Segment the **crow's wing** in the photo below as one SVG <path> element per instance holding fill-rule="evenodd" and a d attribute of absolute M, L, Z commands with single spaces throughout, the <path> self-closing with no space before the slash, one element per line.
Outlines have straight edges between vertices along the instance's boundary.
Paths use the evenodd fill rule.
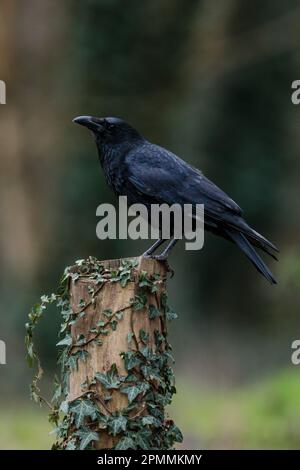
<path fill-rule="evenodd" d="M 126 161 L 129 181 L 139 192 L 155 200 L 160 203 L 164 202 L 170 204 L 176 203 L 183 204 L 204 204 L 206 216 L 219 220 L 229 214 L 241 216 L 242 212 L 239 206 L 224 192 L 209 180 L 198 170 L 194 168 L 167 150 L 152 144 L 143 145 L 137 157 L 136 150 L 133 156 L 129 154 Z"/>

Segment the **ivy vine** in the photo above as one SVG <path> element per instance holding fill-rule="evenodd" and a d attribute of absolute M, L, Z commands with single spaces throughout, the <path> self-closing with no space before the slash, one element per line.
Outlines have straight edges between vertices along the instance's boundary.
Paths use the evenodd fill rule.
<path fill-rule="evenodd" d="M 169 405 L 176 390 L 172 365 L 174 361 L 171 347 L 167 340 L 167 332 L 165 327 L 155 331 L 155 351 L 149 345 L 149 335 L 141 328 L 137 339 L 133 329 L 127 336 L 128 350 L 120 354 L 128 375 L 120 375 L 115 364 L 105 373 L 97 372 L 93 379 L 81 384 L 82 394 L 72 401 L 68 400 L 70 372 L 78 367 L 79 361 L 88 361 L 89 353 L 85 348 L 87 344 L 94 341 L 101 347 L 103 336 L 113 333 L 129 308 L 137 312 L 147 307 L 150 320 L 160 316 L 162 322 L 176 318 L 175 312 L 168 306 L 166 292 L 161 292 L 159 306 L 148 305 L 147 292 L 156 295 L 161 281 L 159 274 L 148 275 L 144 270 L 139 275 L 138 282 L 139 290 L 127 306 L 115 312 L 109 309 L 103 312 L 106 320 L 100 322 L 90 330 L 93 338 L 87 339 L 82 335 L 73 340 L 71 333 L 71 328 L 77 320 L 85 315 L 87 307 L 94 303 L 102 288 L 106 282 L 119 282 L 123 288 L 132 280 L 138 261 L 135 259 L 123 260 L 119 268 L 107 270 L 96 258 L 90 257 L 86 260 L 77 260 L 74 266 L 66 268 L 56 293 L 42 296 L 40 303 L 34 306 L 28 316 L 25 341 L 29 366 L 36 369 L 31 386 L 31 399 L 40 404 L 46 404 L 50 409 L 49 420 L 54 426 L 57 439 L 52 448 L 61 450 L 94 449 L 103 431 L 116 438 L 115 450 L 136 449 L 151 450 L 172 448 L 176 442 L 182 442 L 182 435 L 178 427 L 166 416 L 165 407 Z M 55 304 L 61 313 L 62 319 L 57 346 L 60 350 L 58 360 L 61 369 L 60 378 L 55 377 L 52 400 L 48 400 L 41 395 L 39 383 L 43 375 L 41 363 L 33 342 L 36 327 L 47 308 L 51 304 Z M 75 282 L 85 277 L 93 280 L 93 286 L 89 287 L 90 302 L 80 300 L 77 311 L 71 308 L 69 293 L 70 280 Z M 112 397 L 113 390 L 118 390 L 128 397 L 128 406 L 116 412 L 110 412 L 107 404 Z M 96 387 L 99 382 L 105 391 L 100 397 Z"/>

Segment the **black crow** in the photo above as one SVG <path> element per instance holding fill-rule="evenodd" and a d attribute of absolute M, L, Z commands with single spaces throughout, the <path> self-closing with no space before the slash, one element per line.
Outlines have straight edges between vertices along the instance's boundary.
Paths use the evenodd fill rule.
<path fill-rule="evenodd" d="M 91 130 L 95 138 L 99 154 L 100 162 L 104 172 L 107 183 L 117 195 L 127 196 L 129 204 L 142 203 L 148 206 L 152 204 L 204 204 L 205 226 L 206 230 L 233 242 L 240 248 L 264 277 L 273 284 L 277 283 L 272 274 L 253 247 L 258 247 L 276 259 L 273 252 L 278 250 L 273 244 L 249 226 L 244 219 L 242 211 L 238 205 L 224 192 L 208 179 L 197 169 L 190 165 L 168 150 L 148 141 L 143 137 L 130 125 L 121 119 L 113 117 L 101 118 L 89 116 L 81 116 L 74 119 L 75 123 L 82 125 Z M 165 259 L 177 240 L 173 238 L 160 255 L 155 257 L 159 259 Z M 150 257 L 165 240 L 160 239 L 143 254 Z"/>

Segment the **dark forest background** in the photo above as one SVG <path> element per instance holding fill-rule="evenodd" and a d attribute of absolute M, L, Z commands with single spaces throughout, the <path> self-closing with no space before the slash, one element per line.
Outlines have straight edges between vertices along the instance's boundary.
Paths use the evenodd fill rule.
<path fill-rule="evenodd" d="M 171 340 L 175 351 L 178 395 L 171 412 L 185 435 L 184 448 L 227 448 L 300 448 L 300 369 L 291 364 L 291 342 L 300 336 L 299 315 L 300 259 L 299 236 L 300 108 L 291 103 L 291 82 L 300 78 L 300 5 L 296 0 L 251 1 L 167 0 L 154 1 L 88 0 L 82 3 L 71 0 L 30 0 L 23 2 L 0 0 L 0 79 L 7 83 L 7 104 L 0 107 L 1 178 L 0 183 L 1 230 L 0 337 L 7 345 L 7 365 L 0 368 L 0 448 L 43 448 L 49 445 L 46 413 L 30 406 L 28 394 L 30 375 L 25 364 L 23 340 L 26 315 L 42 293 L 54 291 L 64 267 L 91 254 L 101 259 L 139 255 L 146 247 L 144 241 L 99 241 L 96 237 L 96 207 L 102 202 L 116 203 L 116 199 L 106 186 L 98 161 L 94 143 L 87 133 L 72 123 L 72 117 L 83 114 L 123 117 L 150 140 L 167 147 L 199 168 L 243 207 L 247 221 L 281 248 L 280 262 L 269 263 L 279 282 L 277 287 L 270 286 L 233 245 L 208 235 L 201 252 L 185 251 L 179 243 L 169 260 L 176 275 L 169 283 L 170 302 L 180 317 L 171 327 Z M 60 319 L 55 311 L 49 312 L 39 331 L 39 346 L 47 371 L 46 390 L 56 363 L 55 343 Z"/>

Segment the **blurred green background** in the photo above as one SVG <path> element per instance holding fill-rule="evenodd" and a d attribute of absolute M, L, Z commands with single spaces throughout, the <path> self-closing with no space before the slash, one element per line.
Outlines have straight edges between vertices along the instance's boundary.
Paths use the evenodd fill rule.
<path fill-rule="evenodd" d="M 299 30 L 300 8 L 297 0 L 278 1 L 198 0 L 123 1 L 119 0 L 42 0 L 0 0 L 0 79 L 7 83 L 7 104 L 0 106 L 1 169 L 0 178 L 1 235 L 0 242 L 1 279 L 0 286 L 0 338 L 7 344 L 7 365 L 0 365 L 0 449 L 49 448 L 51 440 L 45 411 L 31 405 L 28 392 L 31 373 L 27 370 L 23 342 L 26 317 L 31 306 L 45 292 L 52 292 L 65 266 L 91 254 L 101 259 L 139 255 L 148 245 L 141 241 L 99 241 L 96 237 L 96 207 L 103 202 L 116 203 L 116 199 L 106 186 L 98 161 L 94 142 L 84 130 L 72 125 L 72 118 L 81 114 L 124 117 L 150 140 L 169 148 L 199 168 L 242 206 L 249 223 L 280 247 L 280 262 L 268 262 L 280 283 L 272 288 L 233 245 L 208 235 L 201 252 L 184 251 L 182 243 L 173 251 L 170 262 L 176 274 L 169 282 L 170 303 L 180 316 L 171 326 L 171 341 L 175 351 L 178 394 L 170 411 L 185 436 L 182 448 L 300 448 L 300 368 L 291 364 L 291 342 L 300 336 L 299 312 L 300 264 L 299 232 L 300 108 L 291 103 L 291 82 L 300 78 Z M 39 329 L 38 344 L 47 373 L 44 386 L 46 394 L 56 365 L 56 344 L 59 318 L 55 311 L 50 311 Z"/>

